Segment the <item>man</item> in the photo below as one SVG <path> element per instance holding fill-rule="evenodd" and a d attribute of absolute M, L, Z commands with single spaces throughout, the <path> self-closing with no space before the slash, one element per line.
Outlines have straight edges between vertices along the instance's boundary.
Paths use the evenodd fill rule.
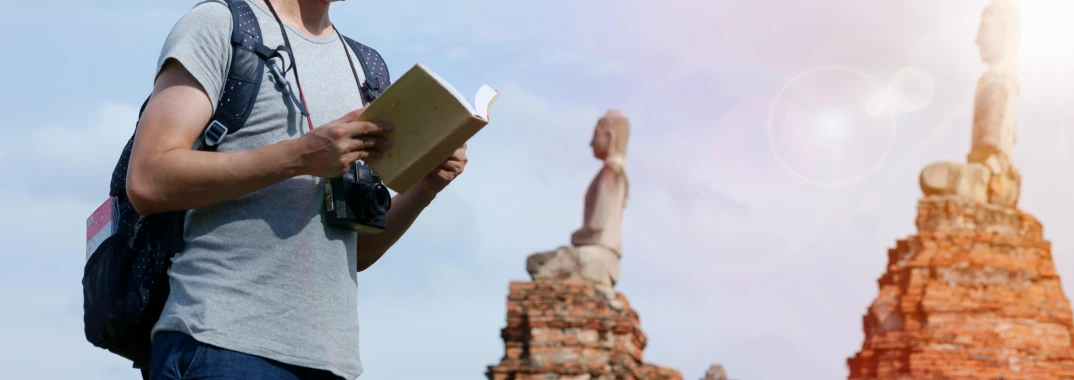
<path fill-rule="evenodd" d="M 359 59 L 341 40 L 328 18 L 332 0 L 246 0 L 259 22 L 265 46 L 283 46 L 285 32 L 298 70 L 289 70 L 286 78 L 309 109 L 308 121 L 282 87 L 267 72 L 248 120 L 241 130 L 228 136 L 215 152 L 191 150 L 219 103 L 231 58 L 231 16 L 225 2 L 210 0 L 199 2 L 174 26 L 160 54 L 153 93 L 139 124 L 128 171 L 128 197 L 141 215 L 190 208 L 185 234 L 185 250 L 174 257 L 169 273 L 171 292 L 153 332 L 151 379 L 205 378 L 258 379 L 356 378 L 363 372 L 358 345 L 356 273 L 370 267 L 399 239 L 419 214 L 463 169 L 467 161 L 464 145 L 412 189 L 396 196 L 387 218 L 388 229 L 378 234 L 361 234 L 328 226 L 322 220 L 324 180 L 345 173 L 348 163 L 358 159 L 375 160 L 390 143 L 384 136 L 391 126 L 354 121 L 362 111 L 362 101 L 351 64 Z M 274 11 L 285 27 L 281 30 Z"/>

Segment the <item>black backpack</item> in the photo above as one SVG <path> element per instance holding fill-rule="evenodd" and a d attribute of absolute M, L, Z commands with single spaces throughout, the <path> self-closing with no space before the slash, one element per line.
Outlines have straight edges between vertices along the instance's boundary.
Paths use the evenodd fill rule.
<path fill-rule="evenodd" d="M 109 195 L 112 201 L 112 233 L 95 248 L 86 263 L 82 280 L 84 301 L 84 331 L 87 340 L 95 346 L 131 360 L 134 368 L 148 369 L 151 355 L 150 332 L 159 317 L 170 291 L 167 272 L 173 256 L 184 249 L 183 233 L 186 211 L 175 211 L 143 216 L 136 213 L 126 194 L 127 167 L 134 139 L 133 134 L 122 151 L 112 174 Z M 275 66 L 271 59 L 287 48 L 271 49 L 263 45 L 258 22 L 245 0 L 226 0 L 232 16 L 232 59 L 226 84 L 220 97 L 221 101 L 204 131 L 199 150 L 215 151 L 223 139 L 242 128 L 253 106 L 267 66 Z M 351 51 L 358 57 L 365 75 L 361 90 L 364 104 L 370 103 L 391 83 L 386 65 L 377 51 L 344 36 Z M 148 98 L 141 108 L 139 115 L 145 110 Z"/>

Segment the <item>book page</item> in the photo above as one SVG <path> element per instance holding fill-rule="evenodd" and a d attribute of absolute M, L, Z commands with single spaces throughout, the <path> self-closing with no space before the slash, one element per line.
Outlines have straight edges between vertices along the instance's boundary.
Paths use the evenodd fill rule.
<path fill-rule="evenodd" d="M 457 98 L 460 104 L 464 105 L 471 114 L 475 114 L 474 108 L 452 85 L 437 74 L 423 65 L 417 64 L 425 71 L 434 79 L 439 83 Z"/>
<path fill-rule="evenodd" d="M 491 106 L 500 93 L 490 87 L 486 84 L 481 87 L 475 95 L 473 106 L 476 110 L 475 116 L 479 117 L 487 121 L 489 120 L 489 114 Z"/>

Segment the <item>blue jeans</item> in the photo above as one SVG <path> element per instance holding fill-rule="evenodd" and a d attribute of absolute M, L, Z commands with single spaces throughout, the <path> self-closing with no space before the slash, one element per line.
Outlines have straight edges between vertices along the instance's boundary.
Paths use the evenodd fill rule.
<path fill-rule="evenodd" d="M 198 342 L 188 335 L 176 332 L 162 332 L 153 341 L 149 379 L 154 380 L 217 379 L 238 379 L 290 380 L 323 379 L 339 380 L 342 378 L 327 371 L 295 366 Z"/>

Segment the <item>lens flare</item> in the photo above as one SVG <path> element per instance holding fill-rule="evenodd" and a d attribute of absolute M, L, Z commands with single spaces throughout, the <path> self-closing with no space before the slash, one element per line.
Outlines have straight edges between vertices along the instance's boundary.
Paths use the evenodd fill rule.
<path fill-rule="evenodd" d="M 853 68 L 838 66 L 826 66 L 807 70 L 792 78 L 780 91 L 770 109 L 767 127 L 770 149 L 783 168 L 799 179 L 818 186 L 845 186 L 857 183 L 871 174 L 879 167 L 891 149 L 895 131 L 894 113 L 889 111 L 891 102 L 890 92 L 884 84 Z"/>
<path fill-rule="evenodd" d="M 765 134 L 765 115 L 775 100 L 773 97 L 752 97 L 740 101 L 725 112 L 717 122 L 709 137 L 711 149 L 710 156 L 718 186 L 734 198 L 749 203 L 765 202 L 791 195 L 803 185 L 786 174 L 767 148 L 767 140 Z M 805 114 L 789 102 L 781 110 L 780 116 L 787 119 L 803 119 Z"/>
<path fill-rule="evenodd" d="M 888 83 L 887 92 L 894 106 L 903 111 L 908 112 L 913 112 L 921 110 L 927 107 L 933 100 L 935 93 L 935 83 L 931 75 L 923 69 L 917 67 L 909 66 L 901 69 L 892 75 Z"/>
<path fill-rule="evenodd" d="M 1068 110 L 1071 98 L 1070 88 L 1072 84 L 1071 68 L 1074 64 L 1074 25 L 1070 20 L 1074 17 L 1074 2 L 1067 0 L 1038 0 L 1034 1 L 1019 1 L 1017 5 L 1022 21 L 1022 30 L 1019 57 L 1019 77 L 1021 90 L 1020 99 L 1022 111 L 1017 128 L 1034 125 L 1045 125 L 1058 127 L 1059 141 L 1065 162 L 1074 164 L 1074 130 Z M 1016 143 L 1015 150 L 1028 149 L 1022 144 Z M 1039 109 L 1032 111 L 1027 111 L 1035 107 Z"/>
<path fill-rule="evenodd" d="M 705 66 L 675 72 L 641 91 L 630 108 L 631 117 L 639 127 L 632 134 L 632 140 L 638 139 L 634 152 L 640 155 L 644 144 L 658 147 L 651 153 L 662 163 L 674 163 L 668 170 L 688 168 L 691 173 L 701 173 L 696 179 L 704 182 L 736 201 L 744 203 L 765 202 L 790 195 L 805 185 L 787 174 L 773 157 L 769 149 L 765 128 L 766 118 L 775 97 L 736 93 L 736 86 L 730 84 L 726 67 Z M 779 83 L 775 74 L 761 71 L 750 73 L 751 80 Z M 780 111 L 784 114 L 794 111 L 792 106 Z"/>

